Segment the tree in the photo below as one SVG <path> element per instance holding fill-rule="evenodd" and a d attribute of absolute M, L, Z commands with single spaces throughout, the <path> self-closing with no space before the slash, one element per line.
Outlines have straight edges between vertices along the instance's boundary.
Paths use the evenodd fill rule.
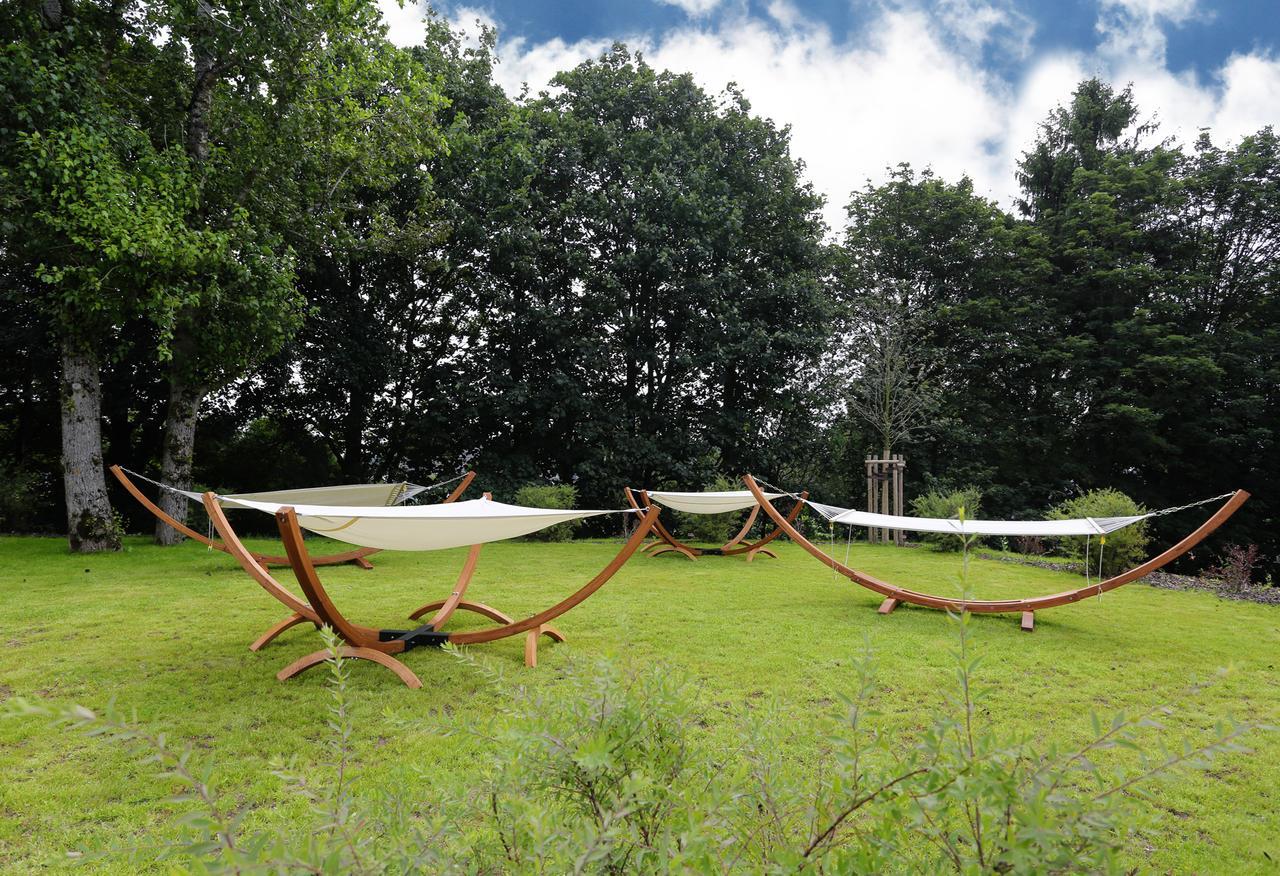
<path fill-rule="evenodd" d="M 539 284 L 510 311 L 487 324 L 484 354 L 496 362 L 490 374 L 511 374 L 527 393 L 500 420 L 525 424 L 524 445 L 538 442 L 549 473 L 564 480 L 577 474 L 607 495 L 625 481 L 651 482 L 660 475 L 688 483 L 707 482 L 718 463 L 736 472 L 755 466 L 761 436 L 792 390 L 794 373 L 816 358 L 828 335 L 831 309 L 820 277 L 823 266 L 818 197 L 800 179 L 801 169 L 789 153 L 789 132 L 753 115 L 744 97 L 731 88 L 720 102 L 700 90 L 689 76 L 655 71 L 619 45 L 612 52 L 556 77 L 557 94 L 540 96 L 530 107 L 541 162 L 530 196 L 547 210 Z M 505 395 L 497 385 L 490 397 L 499 402 Z"/>
<path fill-rule="evenodd" d="M 60 354 L 62 459 L 68 532 L 72 550 L 84 552 L 118 548 L 119 538 L 106 493 L 102 457 L 100 363 L 112 354 L 120 327 L 133 317 L 164 324 L 183 303 L 186 284 L 229 246 L 226 233 L 195 233 L 182 222 L 195 200 L 195 185 L 179 149 L 153 143 L 131 122 L 139 108 L 132 88 L 139 60 L 128 46 L 149 57 L 155 53 L 156 24 L 118 5 L 88 3 L 71 8 L 53 0 L 38 7 L 15 5 L 0 13 L 5 29 L 20 36 L 0 54 L 0 82 L 7 97 L 0 109 L 0 194 L 5 215 L 3 249 L 10 294 L 30 296 L 56 336 Z"/>
<path fill-rule="evenodd" d="M 186 107 L 181 117 L 165 121 L 182 132 L 187 159 L 201 181 L 198 202 L 185 218 L 193 228 L 238 227 L 237 247 L 216 275 L 201 277 L 198 293 L 176 314 L 161 472 L 166 483 L 189 487 L 198 410 L 206 395 L 240 376 L 279 348 L 301 321 L 300 299 L 293 284 L 292 246 L 311 264 L 332 261 L 361 221 L 377 227 L 380 217 L 366 212 L 359 193 L 370 186 L 379 188 L 396 164 L 428 154 L 440 144 L 433 116 L 438 100 L 434 86 L 411 56 L 388 43 L 376 3 L 252 3 L 223 8 L 202 0 L 193 6 L 166 7 L 165 25 L 171 44 L 192 46 L 192 63 L 173 72 L 185 88 L 174 105 Z M 181 520 L 187 508 L 181 495 L 165 493 L 160 506 Z M 157 541 L 172 542 L 179 537 L 169 526 L 157 523 Z"/>

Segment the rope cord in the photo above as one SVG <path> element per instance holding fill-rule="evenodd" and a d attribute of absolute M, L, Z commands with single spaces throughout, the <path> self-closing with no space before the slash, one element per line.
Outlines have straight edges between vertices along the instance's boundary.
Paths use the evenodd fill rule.
<path fill-rule="evenodd" d="M 1216 496 L 1196 501 L 1186 504 L 1167 508 L 1147 513 L 1145 517 L 1156 517 L 1163 516 L 1209 503 L 1229 498 L 1234 495 L 1234 491 Z"/>
<path fill-rule="evenodd" d="M 437 489 L 457 482 L 466 477 L 466 472 L 448 480 L 440 481 L 430 485 L 423 485 L 412 482 L 405 482 L 405 486 L 410 487 L 416 487 L 423 491 L 428 491 Z"/>
<path fill-rule="evenodd" d="M 1086 534 L 1086 550 L 1084 562 L 1084 569 L 1086 580 L 1086 587 L 1090 584 L 1090 553 L 1091 535 Z"/>
<path fill-rule="evenodd" d="M 1103 555 L 1105 550 L 1106 536 L 1102 535 L 1100 538 L 1100 542 L 1098 564 L 1098 578 L 1097 593 L 1099 602 L 1101 602 L 1103 592 L 1102 588 L 1103 578 Z"/>
<path fill-rule="evenodd" d="M 148 477 L 140 473 L 131 470 L 120 465 L 121 470 L 132 476 L 147 482 L 153 485 L 168 491 L 178 493 L 185 496 L 185 493 L 177 488 L 170 485 Z"/>

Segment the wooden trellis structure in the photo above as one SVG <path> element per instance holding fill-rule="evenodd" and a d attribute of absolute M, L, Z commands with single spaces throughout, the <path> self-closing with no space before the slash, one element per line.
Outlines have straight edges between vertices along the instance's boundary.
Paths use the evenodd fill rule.
<path fill-rule="evenodd" d="M 894 454 L 887 458 L 878 458 L 868 455 L 866 459 L 867 501 L 866 511 L 873 513 L 900 516 L 904 515 L 904 486 L 905 460 L 901 454 Z M 892 543 L 899 546 L 905 544 L 904 531 L 872 527 L 868 532 L 868 542 Z"/>

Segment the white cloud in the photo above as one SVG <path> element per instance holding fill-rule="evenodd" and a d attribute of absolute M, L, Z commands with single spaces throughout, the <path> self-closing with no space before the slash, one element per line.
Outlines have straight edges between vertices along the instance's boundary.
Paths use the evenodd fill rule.
<path fill-rule="evenodd" d="M 668 5 L 676 6 L 684 10 L 689 16 L 702 16 L 709 13 L 719 5 L 720 0 L 658 0 L 656 1 Z"/>
<path fill-rule="evenodd" d="M 509 94 L 517 95 L 526 81 L 536 94 L 558 72 L 607 51 L 615 38 L 626 42 L 656 67 L 691 72 L 703 87 L 718 94 L 729 81 L 739 83 L 757 113 L 793 127 L 792 153 L 805 161 L 808 178 L 828 197 L 827 222 L 839 229 L 850 191 L 870 180 L 882 180 L 886 166 L 905 160 L 918 167 L 930 166 L 949 180 L 968 173 L 979 192 L 1009 205 L 1017 193 L 1015 165 L 1051 108 L 1066 101 L 1079 80 L 1098 73 L 1121 86 L 1132 81 L 1139 108 L 1162 121 L 1161 132 L 1191 141 L 1200 127 L 1211 126 L 1219 143 L 1242 136 L 1280 118 L 1280 60 L 1257 52 L 1236 55 L 1206 75 L 1170 72 L 1164 60 L 1164 27 L 1181 25 L 1203 14 L 1194 0 L 1101 0 L 1098 24 L 1100 43 L 1096 51 L 1025 57 L 1034 26 L 1006 0 L 936 0 L 927 13 L 918 0 L 884 1 L 855 36 L 838 41 L 826 27 L 806 19 L 789 0 L 772 0 L 767 19 L 748 13 L 744 3 L 722 10 L 714 21 L 691 21 L 656 36 L 619 33 L 595 40 L 534 42 L 500 35 L 497 77 Z M 988 72 L 981 63 L 984 48 L 1025 63 L 1014 82 Z M 472 9 L 456 9 L 452 19 L 461 26 L 487 16 Z M 393 34 L 407 34 L 406 13 L 394 20 Z"/>
<path fill-rule="evenodd" d="M 388 27 L 388 38 L 395 43 L 403 46 L 416 44 L 421 42 L 425 33 L 423 22 L 424 9 L 412 0 L 407 0 L 402 6 L 394 0 L 378 0 L 384 22 Z"/>

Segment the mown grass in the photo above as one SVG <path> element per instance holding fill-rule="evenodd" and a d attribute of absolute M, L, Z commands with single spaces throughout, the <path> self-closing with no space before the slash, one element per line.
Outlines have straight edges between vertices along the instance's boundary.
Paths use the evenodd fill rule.
<path fill-rule="evenodd" d="M 46 697 L 99 708 L 113 698 L 152 729 L 195 744 L 197 761 L 215 764 L 219 788 L 250 810 L 249 824 L 289 824 L 303 806 L 266 767 L 270 758 L 297 755 L 302 765 L 322 763 L 328 702 L 323 670 L 280 684 L 274 671 L 321 644 L 311 628 L 296 628 L 256 655 L 246 645 L 284 613 L 225 556 L 194 544 L 164 550 L 132 537 L 120 555 L 71 557 L 60 539 L 6 538 L 0 542 L 0 696 Z M 791 544 L 782 544 L 779 559 L 636 557 L 606 588 L 558 622 L 570 641 L 543 649 L 537 670 L 522 669 L 522 639 L 514 638 L 474 649 L 507 669 L 511 684 L 556 685 L 569 654 L 663 662 L 693 679 L 705 717 L 706 744 L 733 751 L 742 713 L 771 698 L 788 718 L 788 752 L 801 769 L 820 747 L 813 719 L 853 684 L 849 658 L 871 640 L 884 686 L 878 696 L 884 728 L 909 736 L 940 706 L 953 681 L 955 632 L 942 613 L 909 608 L 878 617 L 879 597 L 839 579 Z M 1280 724 L 1280 610 L 1133 584 L 1101 598 L 1041 613 L 1030 636 L 1010 616 L 977 617 L 974 633 L 987 658 L 981 676 L 994 687 L 983 717 L 999 727 L 1071 745 L 1090 736 L 1089 713 L 1139 709 L 1170 698 L 1183 703 L 1167 741 L 1204 734 L 1226 713 L 1250 722 Z M 68 851 L 81 846 L 144 845 L 161 837 L 175 811 L 163 801 L 173 786 L 126 752 L 26 718 L 0 721 L 0 869 L 17 873 L 66 864 Z M 1211 771 L 1160 780 L 1152 789 L 1154 806 L 1130 842 L 1131 865 L 1155 872 L 1269 872 L 1280 859 L 1280 737 L 1259 733 L 1248 740 L 1255 751 L 1218 760 Z M 407 780 L 464 786 L 486 754 L 474 735 L 439 732 L 459 712 L 482 718 L 497 707 L 496 695 L 476 668 L 428 648 L 404 658 L 426 685 L 411 692 L 382 668 L 362 663 L 354 667 L 357 782 L 373 787 Z M 469 596 L 518 615 L 540 610 L 578 586 L 610 559 L 618 544 L 603 541 L 562 544 L 500 543 L 487 546 Z M 355 620 L 383 626 L 405 625 L 409 609 L 448 593 L 464 551 L 381 555 L 373 572 L 349 567 L 320 570 L 335 600 Z M 930 551 L 854 545 L 853 564 L 882 578 L 942 594 L 957 588 L 959 558 Z M 1053 592 L 1078 583 L 1061 573 L 974 559 L 969 584 L 983 598 Z M 1236 671 L 1192 700 L 1182 696 L 1186 685 L 1230 664 Z M 106 872 L 134 872 L 125 858 L 109 856 L 88 866 Z M 453 628 L 484 623 L 459 614 Z"/>

